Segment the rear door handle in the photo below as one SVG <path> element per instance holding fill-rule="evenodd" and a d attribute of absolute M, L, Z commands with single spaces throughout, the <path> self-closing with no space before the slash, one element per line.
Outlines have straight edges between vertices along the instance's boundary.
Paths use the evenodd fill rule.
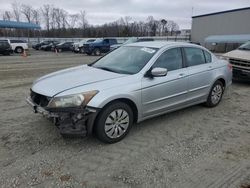
<path fill-rule="evenodd" d="M 185 74 L 184 73 L 180 73 L 179 76 L 179 78 L 181 78 L 185 76 Z"/>

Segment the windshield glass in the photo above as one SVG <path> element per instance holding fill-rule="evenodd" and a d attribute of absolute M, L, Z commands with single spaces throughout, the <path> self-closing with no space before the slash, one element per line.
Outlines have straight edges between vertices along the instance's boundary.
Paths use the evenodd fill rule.
<path fill-rule="evenodd" d="M 117 49 L 118 50 L 113 51 L 102 58 L 95 63 L 90 66 L 92 66 L 96 68 L 98 68 L 109 71 L 124 74 L 134 74 L 139 72 L 148 62 L 151 59 L 158 49 L 154 48 L 143 47 L 125 46 Z"/>
<path fill-rule="evenodd" d="M 104 39 L 99 38 L 98 38 L 93 42 L 100 42 Z"/>
<path fill-rule="evenodd" d="M 250 41 L 240 46 L 238 49 L 243 50 L 250 50 Z"/>
<path fill-rule="evenodd" d="M 128 39 L 125 43 L 124 41 L 124 44 L 128 44 L 133 43 L 137 41 L 137 38 L 132 38 Z"/>

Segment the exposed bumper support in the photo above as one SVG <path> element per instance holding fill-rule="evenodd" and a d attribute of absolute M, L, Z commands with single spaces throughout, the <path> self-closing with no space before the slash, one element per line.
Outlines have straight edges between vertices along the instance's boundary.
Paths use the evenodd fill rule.
<path fill-rule="evenodd" d="M 26 100 L 29 105 L 35 113 L 37 113 L 41 114 L 45 117 L 53 121 L 60 131 L 61 134 L 66 135 L 77 135 L 82 137 L 85 136 L 92 134 L 93 126 L 94 126 L 94 122 L 99 110 L 97 109 L 87 107 L 85 108 L 69 108 L 51 109 L 47 109 L 39 106 L 32 101 L 30 97 L 29 96 Z"/>

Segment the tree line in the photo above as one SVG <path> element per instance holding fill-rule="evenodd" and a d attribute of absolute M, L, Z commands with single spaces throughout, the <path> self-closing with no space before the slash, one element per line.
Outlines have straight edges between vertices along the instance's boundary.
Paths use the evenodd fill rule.
<path fill-rule="evenodd" d="M 132 17 L 128 16 L 122 17 L 113 22 L 107 23 L 100 25 L 93 25 L 89 23 L 86 17 L 86 12 L 83 10 L 78 13 L 72 14 L 63 9 L 50 4 L 46 4 L 37 9 L 27 4 L 20 4 L 17 1 L 11 4 L 11 10 L 6 10 L 1 13 L 3 20 L 14 21 L 23 21 L 37 24 L 42 26 L 41 31 L 37 31 L 33 32 L 25 30 L 15 29 L 0 29 L 0 36 L 19 36 L 21 35 L 35 37 L 39 36 L 42 37 L 111 37 L 118 37 L 141 36 L 158 36 L 175 35 L 179 33 L 179 25 L 175 21 L 162 18 L 163 19 L 157 20 L 152 16 L 148 16 L 144 21 L 133 21 Z"/>

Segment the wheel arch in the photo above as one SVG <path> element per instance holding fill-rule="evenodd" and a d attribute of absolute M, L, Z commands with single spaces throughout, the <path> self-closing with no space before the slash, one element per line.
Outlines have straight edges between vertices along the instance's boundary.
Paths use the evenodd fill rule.
<path fill-rule="evenodd" d="M 132 110 L 133 114 L 133 122 L 136 123 L 138 119 L 138 108 L 135 102 L 132 100 L 128 98 L 124 98 L 123 97 L 115 99 L 114 99 L 106 103 L 101 109 L 98 113 L 92 125 L 88 128 L 89 130 L 89 134 L 93 133 L 95 125 L 96 125 L 96 121 L 98 117 L 104 108 L 113 103 L 118 102 L 122 102 L 128 105 L 129 105 Z"/>
<path fill-rule="evenodd" d="M 23 50 L 25 49 L 21 46 L 16 46 L 15 48 L 15 52 L 18 48 L 21 48 Z"/>

